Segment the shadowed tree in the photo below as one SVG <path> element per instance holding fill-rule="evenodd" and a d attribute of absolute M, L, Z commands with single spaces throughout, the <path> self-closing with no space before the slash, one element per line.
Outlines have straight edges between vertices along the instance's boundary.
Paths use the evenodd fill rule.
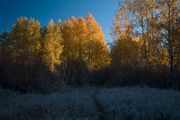
<path fill-rule="evenodd" d="M 180 28 L 177 28 L 180 26 L 177 23 L 178 18 L 180 15 L 180 5 L 179 7 L 180 1 L 178 0 L 160 0 L 160 1 L 156 3 L 159 4 L 160 9 L 161 13 L 160 14 L 161 20 L 159 24 L 161 26 L 159 26 L 161 30 L 161 34 L 163 38 L 163 39 L 167 45 L 167 47 L 169 63 L 171 74 L 174 74 L 175 72 L 175 58 L 174 51 L 176 44 L 175 42 L 178 38 L 177 37 L 172 35 L 178 35 L 174 33 L 176 32 L 175 31 Z M 175 37 L 176 39 L 175 41 Z"/>

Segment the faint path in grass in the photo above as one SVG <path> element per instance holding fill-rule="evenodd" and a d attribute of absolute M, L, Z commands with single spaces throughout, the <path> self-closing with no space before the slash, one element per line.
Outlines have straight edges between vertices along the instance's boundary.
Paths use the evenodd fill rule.
<path fill-rule="evenodd" d="M 97 111 L 98 113 L 98 119 L 101 120 L 105 120 L 105 115 L 106 115 L 104 106 L 103 106 L 99 100 L 98 101 L 97 94 L 99 93 L 100 89 L 98 88 L 97 87 L 94 91 L 93 96 L 92 95 L 94 103 Z"/>

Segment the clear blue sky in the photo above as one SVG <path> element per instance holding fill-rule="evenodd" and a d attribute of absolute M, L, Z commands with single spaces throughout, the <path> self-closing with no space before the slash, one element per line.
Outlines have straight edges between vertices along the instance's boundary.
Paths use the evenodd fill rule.
<path fill-rule="evenodd" d="M 36 19 L 40 22 L 42 26 L 47 24 L 48 23 L 50 19 L 54 19 L 55 22 L 57 22 L 59 18 L 63 21 L 72 16 L 76 16 L 77 17 L 81 16 L 85 17 L 88 13 L 92 13 L 98 22 L 101 27 L 102 25 L 103 31 L 105 34 L 105 38 L 110 41 L 112 40 L 111 36 L 109 34 L 110 30 L 112 26 L 112 19 L 113 19 L 115 15 L 115 11 L 117 11 L 118 7 L 119 0 L 0 0 L 0 32 L 4 31 L 5 30 L 10 30 L 11 27 L 20 16 L 24 16 L 31 17 Z"/>

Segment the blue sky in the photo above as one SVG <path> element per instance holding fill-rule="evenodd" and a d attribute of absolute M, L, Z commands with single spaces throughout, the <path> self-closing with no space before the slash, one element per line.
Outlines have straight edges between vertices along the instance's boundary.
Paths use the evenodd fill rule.
<path fill-rule="evenodd" d="M 10 30 L 12 28 L 11 27 L 20 16 L 24 16 L 31 17 L 36 19 L 40 22 L 42 26 L 45 25 L 52 19 L 56 22 L 60 19 L 63 21 L 71 17 L 71 16 L 75 16 L 77 17 L 81 16 L 85 17 L 88 13 L 92 13 L 98 22 L 100 26 L 102 26 L 105 37 L 108 41 L 111 41 L 112 39 L 109 33 L 111 29 L 112 25 L 112 19 L 113 19 L 115 15 L 115 11 L 117 11 L 118 7 L 119 0 L 0 0 L 0 31 L 6 30 Z"/>

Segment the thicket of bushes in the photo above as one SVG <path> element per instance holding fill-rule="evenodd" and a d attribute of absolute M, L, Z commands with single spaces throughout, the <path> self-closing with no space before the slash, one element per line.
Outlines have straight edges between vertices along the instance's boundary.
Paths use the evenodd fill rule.
<path fill-rule="evenodd" d="M 25 93 L 29 92 L 38 93 L 47 93 L 51 92 L 67 87 L 71 87 L 92 86 L 116 87 L 129 86 L 147 86 L 166 89 L 172 88 L 173 89 L 180 89 L 180 74 L 171 75 L 168 68 L 160 68 L 155 71 L 150 68 L 146 68 L 136 69 L 132 67 L 128 66 L 121 67 L 117 68 L 113 68 L 111 65 L 102 69 L 93 71 L 89 69 L 83 62 L 79 61 L 69 61 L 65 69 L 61 66 L 57 66 L 56 72 L 51 72 L 46 66 L 42 64 L 37 62 L 30 66 L 26 65 L 19 64 L 15 64 L 11 63 L 11 66 L 6 67 L 7 63 L 0 64 L 0 84 L 2 87 L 20 91 L 20 92 Z M 9 67 L 11 69 L 5 69 Z M 8 62 L 8 66 L 10 63 Z"/>

